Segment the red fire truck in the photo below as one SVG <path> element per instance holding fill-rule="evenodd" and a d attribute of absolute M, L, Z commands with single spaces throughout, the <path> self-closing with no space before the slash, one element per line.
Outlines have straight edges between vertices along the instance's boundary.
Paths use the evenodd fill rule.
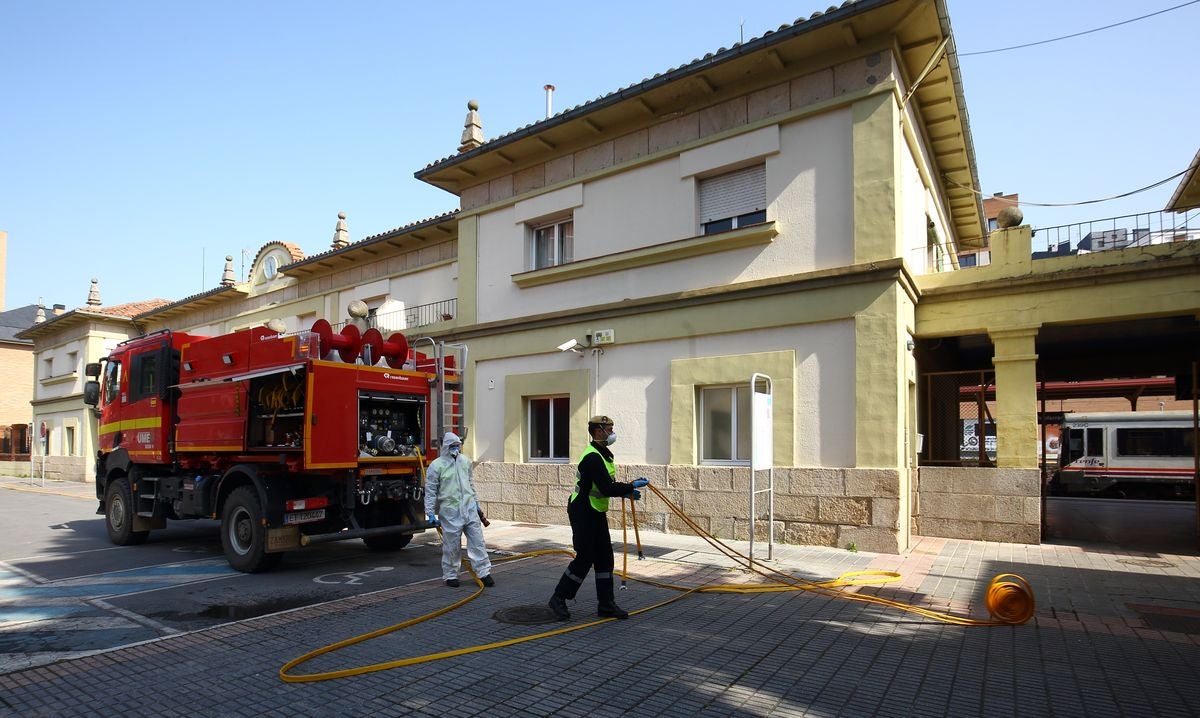
<path fill-rule="evenodd" d="M 318 320 L 310 330 L 288 335 L 260 327 L 209 337 L 166 330 L 126 341 L 100 362 L 88 365 L 84 399 L 99 414 L 96 489 L 111 541 L 119 545 L 139 544 L 169 519 L 219 518 L 223 548 L 230 565 L 243 572 L 259 572 L 277 565 L 284 552 L 317 543 L 359 538 L 372 550 L 398 550 L 427 528 L 423 510 L 423 469 L 445 430 L 463 434 L 463 373 L 467 348 L 428 340 L 428 353 L 418 352 L 398 332 L 385 340 L 376 328 L 361 332 L 352 322 L 336 333 L 326 320 Z"/>

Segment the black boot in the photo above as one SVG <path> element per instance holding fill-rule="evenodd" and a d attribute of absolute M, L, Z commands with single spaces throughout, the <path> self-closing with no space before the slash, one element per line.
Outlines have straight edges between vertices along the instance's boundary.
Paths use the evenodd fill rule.
<path fill-rule="evenodd" d="M 548 605 L 551 610 L 559 620 L 565 621 L 570 619 L 570 614 L 565 599 L 556 592 L 549 599 Z"/>
<path fill-rule="evenodd" d="M 553 595 L 549 600 L 548 605 L 558 619 L 565 621 L 570 619 L 570 614 L 565 600 L 574 599 L 581 582 L 569 573 L 569 568 L 560 578 Z"/>
<path fill-rule="evenodd" d="M 627 619 L 630 615 L 616 604 L 614 598 L 614 587 L 612 577 L 609 573 L 607 578 L 596 577 L 596 585 L 598 601 L 597 615 L 606 618 Z"/>

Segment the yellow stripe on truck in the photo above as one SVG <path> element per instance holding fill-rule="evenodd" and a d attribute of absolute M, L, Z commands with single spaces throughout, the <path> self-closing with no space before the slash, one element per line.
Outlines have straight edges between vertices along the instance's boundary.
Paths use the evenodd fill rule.
<path fill-rule="evenodd" d="M 124 420 L 100 425 L 98 431 L 100 435 L 111 433 L 118 431 L 128 431 L 140 429 L 159 428 L 162 422 L 161 417 L 151 417 L 149 418 L 144 418 Z"/>

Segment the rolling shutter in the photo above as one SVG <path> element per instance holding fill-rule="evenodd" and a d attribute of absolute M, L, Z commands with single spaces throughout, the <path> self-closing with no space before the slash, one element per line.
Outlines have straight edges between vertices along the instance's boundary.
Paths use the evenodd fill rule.
<path fill-rule="evenodd" d="M 765 164 L 759 164 L 722 175 L 701 179 L 699 183 L 699 209 L 701 225 L 712 221 L 738 216 L 752 212 L 766 209 L 765 196 Z"/>

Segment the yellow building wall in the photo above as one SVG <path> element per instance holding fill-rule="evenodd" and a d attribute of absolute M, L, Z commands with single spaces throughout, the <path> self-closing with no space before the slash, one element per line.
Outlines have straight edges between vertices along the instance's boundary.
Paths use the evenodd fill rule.
<path fill-rule="evenodd" d="M 0 386 L 5 387 L 0 393 L 0 425 L 23 424 L 31 422 L 32 412 L 30 400 L 33 395 L 33 389 L 35 362 L 33 346 L 0 345 Z"/>

